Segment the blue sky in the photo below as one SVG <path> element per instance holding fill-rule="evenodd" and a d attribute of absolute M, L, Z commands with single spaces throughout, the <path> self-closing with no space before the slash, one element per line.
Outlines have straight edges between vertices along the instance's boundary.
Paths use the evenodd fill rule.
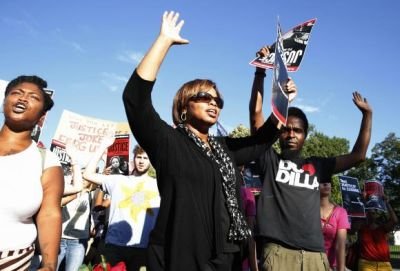
<path fill-rule="evenodd" d="M 351 101 L 353 91 L 358 90 L 367 98 L 374 110 L 372 139 L 370 149 L 392 132 L 399 136 L 400 130 L 397 118 L 399 96 L 398 87 L 400 51 L 398 47 L 400 37 L 396 34 L 400 28 L 399 10 L 400 4 L 397 0 L 367 1 L 363 0 L 309 1 L 238 1 L 186 1 L 170 0 L 134 1 L 128 0 L 112 1 L 90 0 L 85 1 L 15 0 L 1 0 L 0 5 L 0 79 L 10 80 L 21 74 L 36 74 L 47 80 L 50 88 L 55 90 L 55 106 L 48 115 L 41 139 L 49 147 L 62 112 L 66 109 L 83 115 L 115 121 L 126 121 L 121 97 L 124 86 L 131 73 L 158 33 L 163 10 L 178 10 L 185 22 L 181 35 L 190 40 L 190 45 L 173 47 L 161 69 L 153 94 L 155 107 L 165 121 L 172 123 L 171 114 L 172 97 L 183 82 L 196 78 L 209 78 L 216 81 L 225 99 L 226 104 L 220 118 L 221 123 L 229 131 L 240 124 L 248 125 L 248 103 L 253 76 L 254 68 L 248 64 L 262 45 L 270 44 L 275 40 L 277 15 L 284 32 L 296 25 L 311 18 L 317 18 L 306 53 L 299 71 L 291 74 L 298 87 L 299 94 L 293 105 L 303 108 L 307 113 L 310 122 L 320 131 L 328 135 L 347 138 L 353 144 L 358 133 L 361 114 Z M 270 113 L 269 94 L 263 107 L 266 114 Z M 269 73 L 266 80 L 267 95 L 271 88 L 271 77 Z"/>

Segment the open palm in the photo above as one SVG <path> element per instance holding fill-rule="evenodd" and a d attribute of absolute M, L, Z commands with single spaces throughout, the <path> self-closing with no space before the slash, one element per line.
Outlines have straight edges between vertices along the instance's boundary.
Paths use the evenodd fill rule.
<path fill-rule="evenodd" d="M 366 98 L 365 97 L 364 99 L 360 93 L 356 91 L 357 92 L 353 92 L 353 101 L 356 106 L 364 113 L 369 112 L 373 111 L 372 110 Z"/>
<path fill-rule="evenodd" d="M 178 22 L 179 17 L 179 13 L 176 13 L 172 11 L 168 12 L 166 10 L 163 15 L 162 23 L 161 28 L 161 35 L 167 38 L 171 39 L 172 43 L 177 44 L 186 44 L 190 42 L 186 39 L 185 39 L 180 36 L 180 32 L 184 23 L 184 21 L 182 20 Z"/>

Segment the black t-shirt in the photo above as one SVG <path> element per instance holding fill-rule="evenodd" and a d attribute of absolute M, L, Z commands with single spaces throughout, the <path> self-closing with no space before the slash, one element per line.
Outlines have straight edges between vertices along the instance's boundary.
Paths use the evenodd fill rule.
<path fill-rule="evenodd" d="M 297 155 L 286 158 L 278 154 L 270 147 L 263 156 L 259 160 L 263 183 L 263 188 L 258 200 L 257 211 L 257 216 L 258 234 L 270 241 L 280 243 L 292 248 L 313 251 L 324 252 L 323 236 L 321 231 L 320 216 L 320 205 L 319 182 L 329 181 L 335 165 L 335 158 L 312 157 L 304 159 Z"/>

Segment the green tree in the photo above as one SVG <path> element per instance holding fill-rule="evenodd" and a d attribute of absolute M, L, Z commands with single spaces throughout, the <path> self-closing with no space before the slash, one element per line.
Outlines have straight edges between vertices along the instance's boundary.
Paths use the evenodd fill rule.
<path fill-rule="evenodd" d="M 233 138 L 237 138 L 249 136 L 250 134 L 250 129 L 243 125 L 244 124 L 239 124 L 236 128 L 232 130 L 232 131 L 228 136 Z"/>
<path fill-rule="evenodd" d="M 313 125 L 311 125 L 309 130 L 308 137 L 303 147 L 302 154 L 304 157 L 317 156 L 328 157 L 332 156 L 336 156 L 348 153 L 349 149 L 349 142 L 346 138 L 333 137 L 329 137 L 321 132 L 317 131 Z"/>
<path fill-rule="evenodd" d="M 310 125 L 307 139 L 303 147 L 302 153 L 303 157 L 318 156 L 325 157 L 329 157 L 336 156 L 348 153 L 349 149 L 349 141 L 344 138 L 334 137 L 330 137 L 316 130 L 314 125 Z M 332 176 L 332 190 L 331 197 L 332 201 L 337 204 L 341 204 L 342 200 L 339 182 L 339 178 L 336 176 Z"/>
<path fill-rule="evenodd" d="M 371 158 L 373 160 L 376 172 L 376 180 L 381 181 L 384 185 L 385 189 L 385 193 L 391 198 L 392 202 L 392 206 L 397 212 L 400 211 L 400 138 L 393 133 L 389 133 L 387 137 L 381 142 L 376 144 L 372 149 L 372 153 Z"/>
<path fill-rule="evenodd" d="M 375 178 L 377 174 L 376 170 L 376 166 L 373 159 L 371 158 L 367 158 L 366 160 L 356 167 L 353 168 L 348 171 L 346 175 L 359 179 L 360 189 L 363 189 L 364 184 L 365 180 L 370 180 Z"/>

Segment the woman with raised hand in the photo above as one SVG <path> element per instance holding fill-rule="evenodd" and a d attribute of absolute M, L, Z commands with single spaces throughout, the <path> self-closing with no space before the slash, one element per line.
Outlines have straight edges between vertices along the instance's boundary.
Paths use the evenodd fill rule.
<path fill-rule="evenodd" d="M 0 131 L 0 190 L 3 194 L 0 198 L 0 219 L 1 223 L 0 238 L 0 270 L 27 270 L 29 266 L 34 253 L 34 242 L 38 235 L 42 260 L 42 267 L 38 270 L 55 270 L 57 266 L 57 256 L 60 245 L 61 225 L 61 210 L 60 205 L 64 185 L 63 172 L 57 156 L 48 150 L 40 150 L 31 138 L 31 133 L 36 124 L 43 122 L 46 112 L 51 109 L 54 103 L 51 98 L 45 91 L 47 84 L 42 78 L 35 76 L 18 76 L 7 85 L 3 103 L 4 123 Z"/>
<path fill-rule="evenodd" d="M 240 270 L 242 261 L 239 257 L 240 243 L 252 234 L 247 225 L 240 209 L 240 188 L 241 178 L 236 166 L 256 159 L 276 138 L 280 125 L 272 115 L 254 136 L 236 139 L 224 137 L 216 137 L 209 135 L 209 130 L 217 121 L 224 104 L 216 83 L 207 79 L 196 79 L 185 83 L 177 92 L 173 101 L 173 119 L 176 129 L 160 119 L 152 104 L 151 94 L 159 68 L 172 45 L 190 43 L 179 35 L 184 22 L 179 20 L 179 14 L 174 12 L 164 12 L 160 33 L 134 72 L 124 90 L 123 99 L 129 124 L 138 143 L 145 149 L 157 173 L 157 179 L 161 200 L 161 205 L 156 225 L 151 234 L 148 250 L 148 270 Z M 294 85 L 289 91 L 296 92 Z"/>

